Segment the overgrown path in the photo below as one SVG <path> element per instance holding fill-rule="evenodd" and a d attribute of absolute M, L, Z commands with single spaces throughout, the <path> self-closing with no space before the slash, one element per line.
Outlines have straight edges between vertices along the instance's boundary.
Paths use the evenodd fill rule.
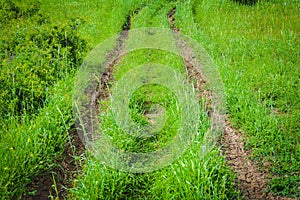
<path fill-rule="evenodd" d="M 240 191 L 242 192 L 243 197 L 247 200 L 263 200 L 268 199 L 275 200 L 286 200 L 292 198 L 285 197 L 275 196 L 270 193 L 265 193 L 268 188 L 268 184 L 271 179 L 269 174 L 260 170 L 258 165 L 254 162 L 250 160 L 251 152 L 245 149 L 245 141 L 243 137 L 241 132 L 233 128 L 231 123 L 228 118 L 224 125 L 224 134 L 221 139 L 219 144 L 224 153 L 227 164 L 236 172 L 237 178 L 236 182 Z M 201 68 L 201 63 L 196 62 L 193 58 L 194 58 L 192 49 L 183 44 L 179 41 L 177 41 L 179 47 L 184 57 L 186 68 L 190 77 L 195 80 L 201 94 L 197 96 L 211 99 L 210 91 L 204 89 L 204 85 L 205 83 L 202 77 Z M 167 15 L 169 19 L 170 27 L 175 33 L 179 33 L 180 29 L 174 25 L 175 20 L 176 6 Z"/>
<path fill-rule="evenodd" d="M 245 141 L 241 132 L 233 128 L 232 124 L 227 120 L 224 127 L 224 135 L 220 140 L 220 144 L 225 156 L 227 164 L 236 172 L 237 176 L 236 182 L 245 199 L 290 199 L 285 197 L 275 197 L 270 193 L 266 193 L 268 182 L 270 181 L 270 177 L 267 172 L 263 172 L 259 169 L 258 165 L 249 159 L 251 155 L 250 151 L 245 150 Z M 31 190 L 36 190 L 36 196 L 25 198 L 23 199 L 46 199 L 49 195 L 49 191 L 51 191 L 53 196 L 57 196 L 61 199 L 66 197 L 66 187 L 73 187 L 70 184 L 78 171 L 78 163 L 75 163 L 74 156 L 82 156 L 84 153 L 84 148 L 79 138 L 75 129 L 70 131 L 70 143 L 66 144 L 66 149 L 63 155 L 60 167 L 54 169 L 52 173 L 46 173 L 46 175 L 42 177 L 37 177 L 30 186 Z M 128 32 L 130 29 L 131 19 L 129 16 L 124 24 L 123 29 L 118 39 L 116 47 L 108 55 L 105 64 L 106 67 L 104 73 L 100 74 L 99 77 L 100 82 L 96 91 L 90 91 L 90 97 L 93 106 L 98 110 L 98 102 L 107 99 L 109 96 L 109 86 L 113 79 L 113 66 L 120 62 L 120 58 L 123 52 L 123 42 L 128 36 Z M 193 50 L 185 44 L 178 40 L 177 42 L 183 56 L 188 75 L 191 79 L 196 80 L 195 87 L 199 88 L 200 94 L 198 94 L 200 98 L 203 97 L 210 99 L 210 91 L 205 89 L 205 82 L 202 77 L 201 68 L 201 64 L 194 59 Z M 174 25 L 176 9 L 175 7 L 168 14 L 170 27 L 175 33 L 179 33 L 180 29 Z M 53 184 L 57 188 L 52 188 Z"/>

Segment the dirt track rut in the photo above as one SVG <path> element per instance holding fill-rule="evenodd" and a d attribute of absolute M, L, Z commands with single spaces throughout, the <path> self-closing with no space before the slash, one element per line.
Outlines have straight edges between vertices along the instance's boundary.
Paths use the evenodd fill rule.
<path fill-rule="evenodd" d="M 251 152 L 245 150 L 245 140 L 241 132 L 233 128 L 233 127 L 228 118 L 224 125 L 224 134 L 220 140 L 219 144 L 224 154 L 227 164 L 235 171 L 237 176 L 236 183 L 243 196 L 245 200 L 291 200 L 291 198 L 276 196 L 272 195 L 272 193 L 266 193 L 270 179 L 268 173 L 260 170 L 258 165 L 250 159 L 251 155 Z M 210 103 L 211 97 L 210 91 L 204 89 L 205 82 L 202 78 L 201 67 L 201 63 L 196 62 L 192 59 L 194 58 L 192 49 L 184 45 L 179 41 L 178 47 L 180 48 L 185 61 L 186 69 L 187 67 L 188 74 L 193 80 L 197 80 L 196 83 L 196 87 L 198 87 L 201 94 L 198 94 L 198 97 L 204 97 L 209 99 L 206 102 L 209 107 Z M 174 25 L 175 20 L 176 6 L 167 15 L 170 25 L 170 29 L 176 33 L 180 33 L 180 29 Z"/>

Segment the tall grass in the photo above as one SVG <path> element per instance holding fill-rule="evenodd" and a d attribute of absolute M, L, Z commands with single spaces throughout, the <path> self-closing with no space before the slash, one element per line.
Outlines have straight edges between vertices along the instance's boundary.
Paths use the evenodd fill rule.
<path fill-rule="evenodd" d="M 254 159 L 263 167 L 264 166 L 277 177 L 272 180 L 269 186 L 271 190 L 277 194 L 299 197 L 300 145 L 299 116 L 299 74 L 299 10 L 300 4 L 296 1 L 261 1 L 252 6 L 237 4 L 233 1 L 199 1 L 195 0 L 192 7 L 194 19 L 197 24 L 198 40 L 209 52 L 220 69 L 227 89 L 227 103 L 230 117 L 237 127 L 243 130 L 248 138 L 247 147 L 252 150 Z"/>
<path fill-rule="evenodd" d="M 18 30 L 20 34 L 28 29 L 33 17 L 27 14 L 31 11 L 35 13 L 37 8 L 50 17 L 38 17 L 39 22 L 44 24 L 46 19 L 52 23 L 64 24 L 79 17 L 82 23 L 78 28 L 78 36 L 84 38 L 90 49 L 107 38 L 120 32 L 128 16 L 132 16 L 132 28 L 151 27 L 169 28 L 167 14 L 172 7 L 177 6 L 176 24 L 184 34 L 190 35 L 206 48 L 220 69 L 226 88 L 228 113 L 235 126 L 243 130 L 248 138 L 247 147 L 252 149 L 253 157 L 263 167 L 267 167 L 277 177 L 270 182 L 270 189 L 277 194 L 299 197 L 300 138 L 299 133 L 299 55 L 299 2 L 278 0 L 270 1 L 262 1 L 252 6 L 237 4 L 233 1 L 226 0 L 163 1 L 106 1 L 73 1 L 51 0 L 40 3 L 40 6 L 27 9 L 25 3 L 26 13 L 15 15 L 24 28 Z M 69 199 L 124 199 L 128 198 L 143 199 L 225 199 L 240 198 L 233 183 L 234 175 L 226 165 L 217 148 L 213 149 L 206 157 L 201 158 L 200 144 L 204 138 L 199 137 L 178 161 L 168 167 L 151 173 L 139 174 L 120 172 L 103 165 L 88 152 L 81 175 L 73 181 L 73 188 L 70 188 Z M 54 159 L 61 154 L 67 135 L 67 130 L 73 123 L 71 112 L 71 100 L 73 85 L 73 72 L 60 69 L 66 75 L 57 77 L 47 89 L 43 105 L 32 114 L 24 112 L 20 117 L 11 113 L 1 121 L 0 142 L 0 153 L 2 160 L 0 164 L 0 195 L 2 199 L 19 198 L 26 190 L 26 186 L 32 178 L 55 165 Z M 147 143 L 128 143 L 126 147 L 139 150 L 145 147 L 145 151 L 156 149 L 171 136 L 176 128 L 176 115 L 171 115 L 175 110 L 176 100 L 163 88 L 152 86 L 147 88 L 142 88 L 134 94 L 135 101 L 131 102 L 131 117 L 144 126 L 148 122 L 143 118 L 144 104 L 149 100 L 146 94 L 153 93 L 152 101 L 156 103 L 168 99 L 164 102 L 171 105 L 167 111 L 171 117 L 167 123 L 175 122 L 163 131 L 160 140 Z M 128 54 L 114 70 L 114 77 L 117 81 L 127 72 L 137 66 L 146 62 L 157 62 L 171 66 L 181 74 L 185 72 L 180 58 L 162 51 L 143 50 Z M 107 128 L 113 137 L 118 131 L 107 112 L 103 117 L 103 129 Z M 206 114 L 201 112 L 202 125 L 198 132 L 205 132 L 209 125 Z M 69 55 L 60 53 L 60 64 L 68 68 L 70 64 Z M 1 42 L 1 56 L 8 52 L 8 46 Z M 8 54 L 0 63 L 9 63 L 12 55 Z M 7 28 L 0 31 L 6 37 L 10 36 L 6 34 Z M 122 138 L 116 138 L 116 143 L 120 143 Z M 155 97 L 164 92 L 166 96 Z M 8 102 L 7 107 L 11 106 L 14 102 Z M 4 21 L 11 17 L 5 15 Z M 29 55 L 25 48 L 24 53 Z M 139 13 L 134 12 L 139 9 Z M 30 106 L 30 102 L 25 102 Z"/>
<path fill-rule="evenodd" d="M 66 138 L 68 130 L 73 123 L 73 118 L 71 113 L 72 75 L 80 60 L 80 54 L 85 50 L 85 44 L 75 32 L 77 24 L 69 23 L 60 25 L 47 22 L 47 16 L 40 13 L 40 2 L 35 0 L 24 3 L 13 1 L 1 1 L 1 16 L 6 15 L 13 18 L 2 18 L 6 22 L 1 21 L 1 29 L 0 46 L 1 50 L 0 71 L 1 86 L 0 91 L 1 96 L 0 121 L 0 153 L 2 161 L 0 163 L 0 199 L 19 199 L 26 191 L 26 187 L 35 176 L 55 166 L 55 158 L 61 155 Z"/>
<path fill-rule="evenodd" d="M 73 119 L 72 115 L 69 111 L 71 110 L 72 84 L 73 78 L 72 77 L 58 83 L 49 91 L 49 102 L 41 112 L 34 118 L 24 115 L 19 118 L 18 116 L 11 117 L 7 120 L 5 129 L 1 130 L 0 152 L 2 161 L 0 165 L 0 195 L 2 199 L 19 198 L 26 190 L 26 185 L 30 183 L 31 179 L 35 176 L 46 170 L 51 169 L 56 164 L 52 161 L 61 154 L 63 149 L 63 145 L 66 141 L 67 137 L 67 132 L 73 123 Z"/>
<path fill-rule="evenodd" d="M 204 159 L 202 154 L 203 134 L 208 129 L 210 124 L 207 118 L 206 113 L 201 110 L 200 118 L 202 123 L 200 127 L 198 136 L 181 158 L 167 167 L 160 170 L 149 173 L 127 173 L 116 170 L 103 165 L 96 158 L 88 158 L 82 175 L 74 182 L 75 187 L 71 189 L 69 199 L 82 199 L 86 198 L 95 199 L 227 199 L 238 198 L 238 193 L 236 192 L 233 180 L 234 176 L 230 169 L 225 165 L 225 161 L 220 155 L 219 150 L 215 148 Z M 101 112 L 101 127 L 102 131 L 111 137 L 114 144 L 120 148 L 132 151 L 142 151 L 146 152 L 155 150 L 160 148 L 170 140 L 177 131 L 176 116 L 169 113 L 176 113 L 176 100 L 171 100 L 175 97 L 168 93 L 168 89 L 155 86 L 156 85 L 148 85 L 141 88 L 134 92 L 129 107 L 132 108 L 130 117 L 134 121 L 142 126 L 148 123 L 143 117 L 143 112 L 147 111 L 147 105 L 159 103 L 162 105 L 166 104 L 168 118 L 165 125 L 166 129 L 159 133 L 156 140 L 134 140 L 126 134 L 122 133 L 111 116 L 108 109 L 109 105 L 109 101 L 105 102 L 101 102 L 102 107 Z M 159 63 L 167 65 L 183 75 L 185 71 L 182 58 L 164 51 L 154 50 L 146 50 L 139 50 L 128 53 L 114 68 L 114 81 L 118 81 L 129 71 L 145 63 Z M 148 3 L 138 14 L 132 16 L 131 28 L 148 27 L 152 27 L 169 28 L 169 23 L 167 18 L 167 14 L 175 4 L 163 2 L 157 3 Z M 110 83 L 114 86 L 114 82 Z"/>
<path fill-rule="evenodd" d="M 125 7 L 121 7 L 119 2 L 107 1 L 102 3 L 81 1 L 52 1 L 42 2 L 36 1 L 21 3 L 1 1 L 1 13 L 9 23 L 1 23 L 1 59 L 1 79 L 12 80 L 12 84 L 7 84 L 7 88 L 0 88 L 2 97 L 11 92 L 16 85 L 20 85 L 20 91 L 26 89 L 31 92 L 28 98 L 33 101 L 18 99 L 18 92 L 12 93 L 13 101 L 3 99 L 8 109 L 15 106 L 15 100 L 20 101 L 24 108 L 18 115 L 10 111 L 6 116 L 1 114 L 0 154 L 3 161 L 0 165 L 0 199 L 19 198 L 26 192 L 26 186 L 30 183 L 34 176 L 39 175 L 56 165 L 55 158 L 61 155 L 67 136 L 67 131 L 74 122 L 71 111 L 71 103 L 74 69 L 79 64 L 74 62 L 68 51 L 75 54 L 83 53 L 81 49 L 74 50 L 77 35 L 82 36 L 91 48 L 100 41 L 120 31 L 126 19 L 126 15 L 130 14 L 130 9 L 135 6 L 135 2 L 127 3 Z M 85 26 L 76 34 L 67 35 L 76 28 L 72 25 L 62 26 L 71 20 L 76 23 L 79 17 L 81 22 L 86 21 Z M 13 75 L 24 78 L 25 81 L 32 82 L 38 86 L 38 90 L 33 88 L 15 79 Z M 36 92 L 42 92 L 46 95 L 38 101 L 30 98 Z M 53 81 L 43 89 L 44 80 L 40 76 L 44 75 Z M 58 75 L 52 77 L 47 71 L 49 66 L 54 67 L 54 72 Z M 20 70 L 20 61 L 24 70 Z M 5 15 L 16 12 L 16 15 Z M 14 52 L 15 45 L 18 52 Z M 9 41 L 10 46 L 4 41 Z M 32 108 L 29 113 L 27 108 Z M 23 13 L 20 9 L 26 9 Z M 29 41 L 26 45 L 24 41 Z M 49 61 L 48 65 L 44 64 Z M 62 34 L 62 38 L 58 37 Z"/>

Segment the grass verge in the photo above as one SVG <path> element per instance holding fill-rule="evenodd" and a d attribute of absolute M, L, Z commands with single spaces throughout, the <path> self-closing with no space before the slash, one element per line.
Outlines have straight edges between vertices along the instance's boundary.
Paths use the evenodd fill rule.
<path fill-rule="evenodd" d="M 300 156 L 299 105 L 299 44 L 299 1 L 262 1 L 252 6 L 237 4 L 233 1 L 216 1 L 193 1 L 193 5 L 190 9 L 197 25 L 198 40 L 208 51 L 220 69 L 227 89 L 227 102 L 229 114 L 236 127 L 242 129 L 248 138 L 247 147 L 252 150 L 254 160 L 258 162 L 263 169 L 268 170 L 275 176 L 268 186 L 275 194 L 293 197 L 299 197 L 300 191 L 300 168 Z"/>

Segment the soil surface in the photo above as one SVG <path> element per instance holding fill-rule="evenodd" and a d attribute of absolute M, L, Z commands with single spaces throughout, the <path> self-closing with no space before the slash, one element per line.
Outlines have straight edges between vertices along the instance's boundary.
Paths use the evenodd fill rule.
<path fill-rule="evenodd" d="M 57 158 L 56 162 L 57 166 L 49 171 L 45 171 L 42 175 L 36 176 L 31 183 L 27 186 L 27 190 L 32 193 L 31 195 L 27 194 L 28 195 L 22 197 L 22 200 L 41 200 L 50 199 L 52 195 L 52 197 L 62 199 L 66 196 L 66 188 L 70 188 L 72 185 L 72 180 L 77 177 L 77 172 L 81 170 L 79 164 L 83 157 L 85 157 L 85 149 L 82 142 L 79 137 L 75 128 L 74 127 L 69 130 L 68 137 L 69 141 L 65 144 L 63 153 L 61 157 Z M 75 161 L 74 157 L 78 157 Z"/>
<path fill-rule="evenodd" d="M 271 178 L 267 171 L 261 171 L 256 163 L 250 160 L 251 152 L 244 148 L 245 144 L 245 140 L 243 137 L 241 132 L 233 128 L 229 121 L 227 121 L 224 128 L 224 135 L 221 141 L 222 149 L 225 154 L 226 161 L 229 166 L 236 172 L 237 176 L 236 180 L 240 190 L 244 196 L 245 200 L 264 200 L 268 199 L 273 200 L 287 200 L 292 198 L 283 197 L 279 196 L 275 196 L 271 193 L 266 193 L 267 187 L 269 182 Z"/>

